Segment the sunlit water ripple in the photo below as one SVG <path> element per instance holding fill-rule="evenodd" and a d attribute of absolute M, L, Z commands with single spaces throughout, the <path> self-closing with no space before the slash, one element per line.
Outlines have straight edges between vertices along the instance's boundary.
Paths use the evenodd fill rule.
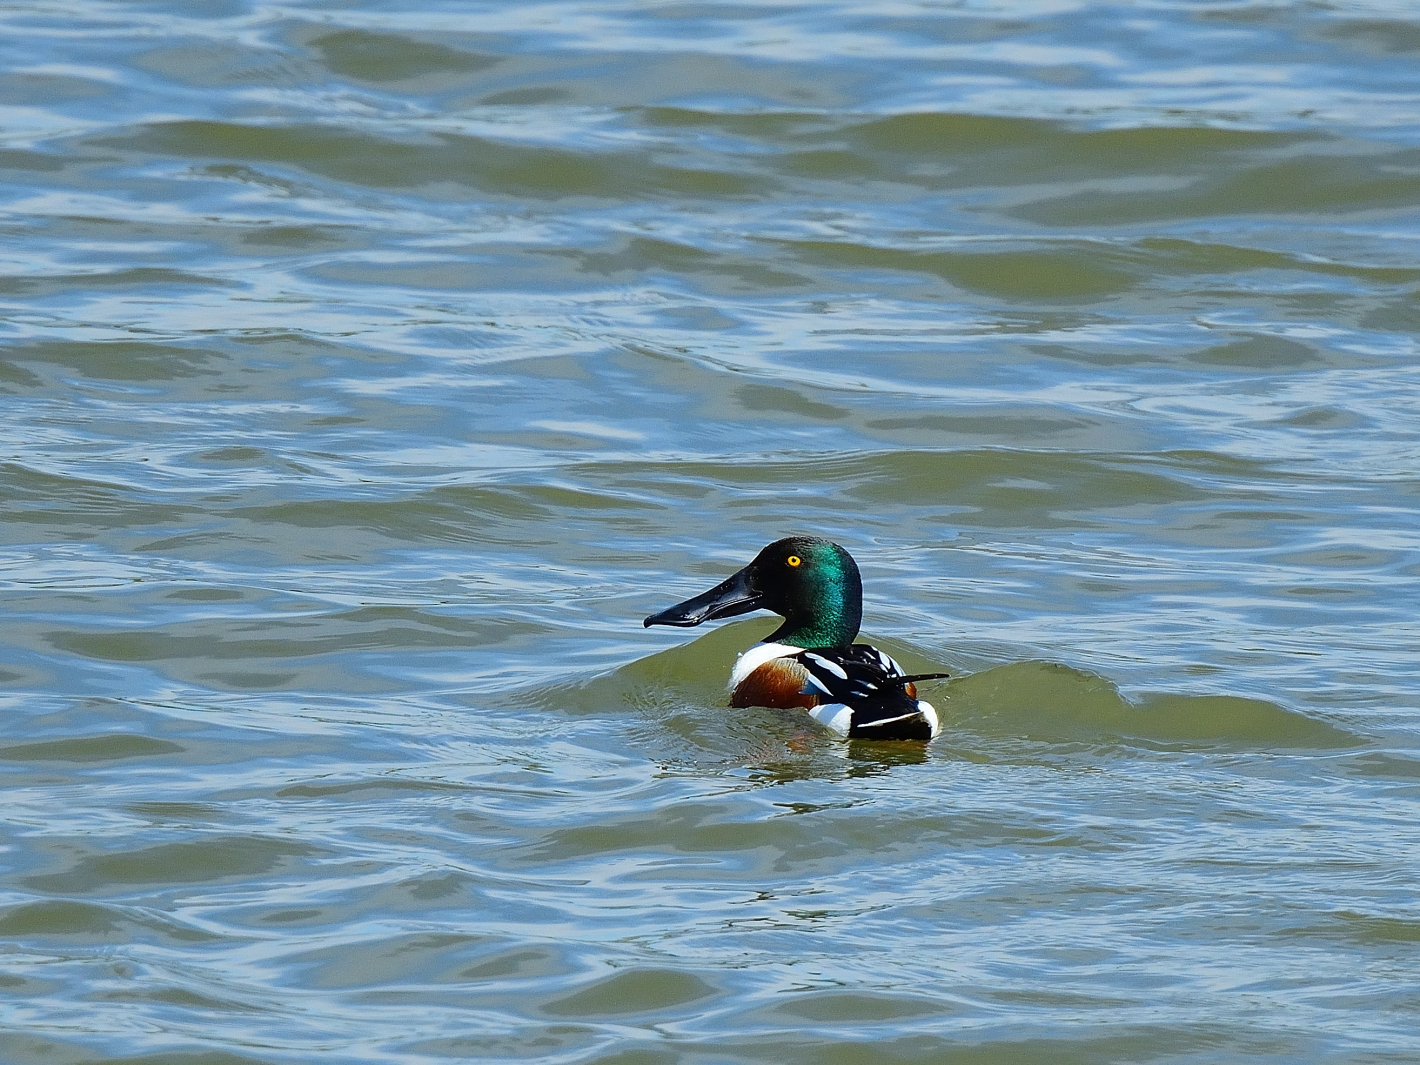
<path fill-rule="evenodd" d="M 1420 862 L 1420 508 L 1417 331 L 1420 327 L 1420 17 L 1405 3 L 624 4 L 32 3 L 0 10 L 0 338 L 4 740 L 6 869 L 0 885 L 0 1057 L 10 1064 L 239 1065 L 319 1061 L 774 1062 L 1413 1062 L 1420 1040 Z M 844 744 L 784 712 L 724 708 L 728 663 L 772 623 L 738 620 L 705 633 L 641 629 L 642 616 L 718 581 L 771 539 L 799 530 L 835 537 L 858 557 L 867 581 L 866 634 L 913 668 L 953 671 L 930 692 L 948 726 L 932 746 Z"/>

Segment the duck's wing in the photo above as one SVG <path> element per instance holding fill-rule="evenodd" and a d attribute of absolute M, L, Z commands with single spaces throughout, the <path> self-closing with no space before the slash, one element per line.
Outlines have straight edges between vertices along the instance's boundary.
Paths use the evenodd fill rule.
<path fill-rule="evenodd" d="M 894 659 L 870 645 L 858 644 L 849 647 L 804 651 L 794 657 L 806 670 L 804 693 L 816 696 L 821 704 L 809 710 L 812 717 L 836 731 L 855 738 L 900 739 L 927 739 L 936 732 L 936 715 L 930 704 L 919 701 L 908 687 L 913 681 L 948 677 L 945 673 L 907 675 Z"/>
<path fill-rule="evenodd" d="M 920 680 L 948 678 L 947 672 L 908 675 L 897 662 L 885 653 L 867 644 L 856 644 L 849 647 L 803 651 L 793 657 L 803 665 L 808 675 L 804 693 L 839 700 L 858 701 L 892 696 L 895 692 L 906 694 L 906 685 Z"/>

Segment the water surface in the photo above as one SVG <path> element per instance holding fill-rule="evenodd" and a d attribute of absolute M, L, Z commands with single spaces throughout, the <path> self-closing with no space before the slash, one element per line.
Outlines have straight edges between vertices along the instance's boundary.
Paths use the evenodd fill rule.
<path fill-rule="evenodd" d="M 1420 17 L 1402 3 L 532 3 L 29 2 L 0 10 L 0 426 L 4 863 L 0 886 L 0 1057 L 11 1063 L 170 1065 L 524 1060 L 575 1063 L 1409 1062 L 1420 1044 L 1420 664 L 1420 447 L 1415 398 L 1420 381 Z M 865 634 L 913 668 L 953 672 L 930 692 L 948 727 L 932 746 L 840 742 L 781 712 L 724 708 L 728 664 L 774 623 L 756 618 L 695 632 L 641 629 L 640 618 L 720 580 L 770 540 L 797 531 L 832 536 L 857 556 L 867 584 Z"/>

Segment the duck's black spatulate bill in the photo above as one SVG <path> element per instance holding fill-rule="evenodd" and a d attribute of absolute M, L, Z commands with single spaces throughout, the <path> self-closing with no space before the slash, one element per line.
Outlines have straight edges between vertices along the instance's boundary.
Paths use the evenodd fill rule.
<path fill-rule="evenodd" d="M 734 617 L 761 608 L 762 596 L 751 586 L 747 568 L 741 570 L 720 584 L 703 593 L 644 619 L 643 626 L 662 625 L 685 627 L 694 627 L 706 621 Z"/>

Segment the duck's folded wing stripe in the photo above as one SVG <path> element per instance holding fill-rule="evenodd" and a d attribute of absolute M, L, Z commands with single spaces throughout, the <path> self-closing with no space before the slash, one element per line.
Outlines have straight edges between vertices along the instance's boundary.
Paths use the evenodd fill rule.
<path fill-rule="evenodd" d="M 848 673 L 840 664 L 818 654 L 810 653 L 805 653 L 804 658 L 828 671 L 839 678 L 844 680 L 848 679 Z"/>
<path fill-rule="evenodd" d="M 857 722 L 856 727 L 860 730 L 870 728 L 875 728 L 923 716 L 920 711 L 915 710 L 911 712 L 893 717 L 883 718 L 878 720 Z"/>

